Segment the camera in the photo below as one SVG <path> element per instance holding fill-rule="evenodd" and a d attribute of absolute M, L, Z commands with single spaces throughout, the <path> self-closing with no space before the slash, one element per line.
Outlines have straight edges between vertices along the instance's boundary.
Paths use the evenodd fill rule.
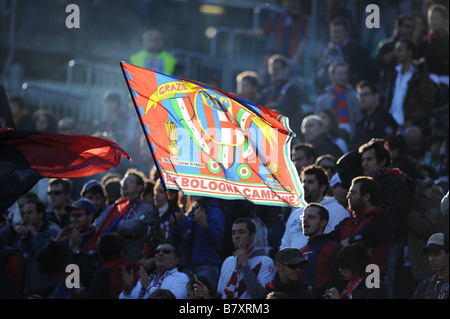
<path fill-rule="evenodd" d="M 332 293 L 330 291 L 326 291 L 325 294 L 325 299 L 332 299 Z"/>

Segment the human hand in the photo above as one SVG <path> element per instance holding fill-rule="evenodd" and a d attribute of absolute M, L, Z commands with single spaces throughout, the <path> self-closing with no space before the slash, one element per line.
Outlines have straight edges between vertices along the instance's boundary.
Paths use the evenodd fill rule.
<path fill-rule="evenodd" d="M 193 287 L 194 293 L 194 297 L 195 295 L 196 299 L 211 299 L 208 288 L 200 281 L 197 281 L 197 283 L 194 283 Z"/>
<path fill-rule="evenodd" d="M 334 287 L 325 291 L 325 294 L 323 295 L 324 299 L 340 299 L 340 295 L 338 289 Z"/>
<path fill-rule="evenodd" d="M 139 271 L 139 275 L 141 280 L 142 288 L 146 290 L 150 283 L 150 281 L 149 276 L 147 272 L 143 266 L 140 266 Z"/>
<path fill-rule="evenodd" d="M 61 243 L 69 239 L 70 239 L 73 226 L 71 225 L 64 227 L 55 239 L 56 244 L 57 243 Z"/>
<path fill-rule="evenodd" d="M 15 232 L 20 235 L 26 235 L 27 230 L 25 226 L 26 225 L 18 225 L 14 227 Z"/>
<path fill-rule="evenodd" d="M 240 242 L 235 242 L 235 246 L 238 248 L 234 253 L 235 257 L 236 256 L 241 267 L 244 267 L 248 265 L 248 252 L 244 245 L 239 241 Z"/>
<path fill-rule="evenodd" d="M 134 286 L 133 284 L 134 282 L 134 271 L 132 268 L 129 273 L 125 267 L 126 266 L 122 266 L 122 280 L 123 290 L 126 292 L 130 292 Z"/>
<path fill-rule="evenodd" d="M 81 236 L 77 228 L 73 228 L 71 234 L 71 248 L 73 252 L 79 251 L 80 250 L 81 242 Z"/>
<path fill-rule="evenodd" d="M 209 225 L 207 219 L 206 214 L 203 208 L 195 210 L 194 215 L 194 221 L 198 224 L 205 230 L 209 228 Z"/>

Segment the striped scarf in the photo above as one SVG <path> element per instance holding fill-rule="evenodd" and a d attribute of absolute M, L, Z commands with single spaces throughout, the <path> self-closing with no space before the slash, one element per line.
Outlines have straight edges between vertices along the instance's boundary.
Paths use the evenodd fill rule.
<path fill-rule="evenodd" d="M 339 88 L 332 86 L 333 99 L 331 104 L 331 108 L 338 118 L 338 122 L 339 126 L 348 126 L 349 124 L 349 115 L 346 98 L 346 88 Z"/>

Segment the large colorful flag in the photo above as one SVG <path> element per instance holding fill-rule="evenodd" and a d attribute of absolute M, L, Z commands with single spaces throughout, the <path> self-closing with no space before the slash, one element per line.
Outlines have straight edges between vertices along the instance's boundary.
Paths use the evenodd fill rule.
<path fill-rule="evenodd" d="M 74 178 L 90 176 L 120 165 L 121 157 L 131 160 L 124 150 L 114 142 L 92 136 L 80 135 L 63 135 L 63 134 L 20 131 L 12 129 L 0 129 L 0 213 L 7 209 L 22 195 L 27 192 L 42 178 Z"/>
<path fill-rule="evenodd" d="M 277 205 L 297 207 L 303 206 L 302 189 L 296 169 L 290 158 L 290 144 L 294 135 L 289 128 L 288 119 L 264 107 L 230 94 L 194 81 L 167 75 L 122 62 L 121 66 L 146 137 L 162 180 L 167 188 L 182 190 L 185 194 L 217 197 L 225 199 L 247 199 L 256 204 Z"/>

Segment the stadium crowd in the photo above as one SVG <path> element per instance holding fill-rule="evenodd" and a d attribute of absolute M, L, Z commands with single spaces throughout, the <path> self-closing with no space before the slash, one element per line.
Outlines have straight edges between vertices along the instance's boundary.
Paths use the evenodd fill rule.
<path fill-rule="evenodd" d="M 353 38 L 351 14 L 337 1 L 330 1 L 322 37 L 326 40 L 318 51 L 317 71 L 314 77 L 316 96 L 312 109 L 306 109 L 307 100 L 301 78 L 308 76 L 300 68 L 308 38 L 308 19 L 297 9 L 295 0 L 284 0 L 282 13 L 258 34 L 268 35 L 274 33 L 276 41 L 265 66 L 260 70 L 245 70 L 236 77 L 236 95 L 271 109 L 289 118 L 290 127 L 296 134 L 291 147 L 291 158 L 298 172 L 307 205 L 300 208 L 257 205 L 246 201 L 187 195 L 181 191 L 164 190 L 132 103 L 115 92 L 106 92 L 102 102 L 107 116 L 87 126 L 70 118 L 57 118 L 47 110 L 31 112 L 21 97 L 10 97 L 9 102 L 16 129 L 77 135 L 80 131 L 114 140 L 128 152 L 134 162 L 123 161 L 119 167 L 87 178 L 67 179 L 63 178 L 43 179 L 2 214 L 0 225 L 0 298 L 95 299 L 396 299 L 424 298 L 448 299 L 448 120 L 449 50 L 448 7 L 426 0 L 422 16 L 397 15 L 392 36 L 379 42 L 374 52 Z M 176 59 L 163 49 L 161 35 L 156 29 L 143 33 L 143 49 L 129 58 L 133 64 L 176 75 Z M 71 278 L 70 265 L 78 265 L 79 281 Z M 239 34 L 251 31 L 235 30 Z"/>

